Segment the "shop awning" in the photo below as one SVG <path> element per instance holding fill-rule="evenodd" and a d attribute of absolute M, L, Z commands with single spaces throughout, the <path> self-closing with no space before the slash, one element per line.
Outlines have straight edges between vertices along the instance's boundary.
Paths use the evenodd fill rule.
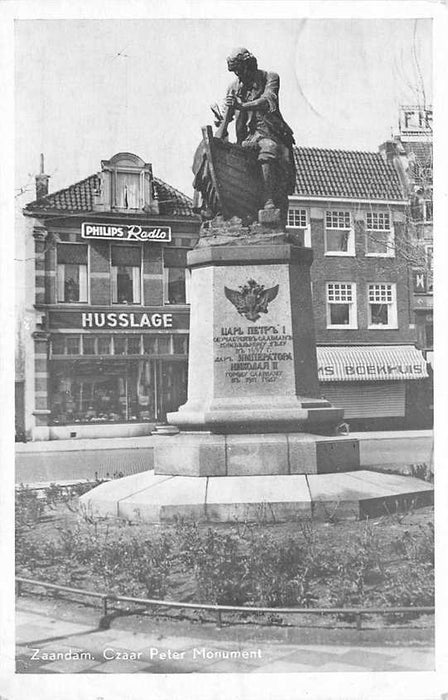
<path fill-rule="evenodd" d="M 323 346 L 317 347 L 318 376 L 320 381 L 324 382 L 414 380 L 428 377 L 427 364 L 421 351 L 410 345 L 397 345 L 395 346 Z"/>

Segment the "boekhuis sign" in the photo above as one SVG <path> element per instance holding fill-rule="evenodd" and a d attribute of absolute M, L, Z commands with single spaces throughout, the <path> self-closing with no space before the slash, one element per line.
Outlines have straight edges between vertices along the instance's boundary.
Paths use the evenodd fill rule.
<path fill-rule="evenodd" d="M 106 223 L 93 223 L 83 222 L 81 229 L 81 237 L 85 239 L 104 240 L 132 241 L 145 242 L 158 241 L 171 242 L 171 227 L 167 226 L 144 226 L 135 224 L 127 225 L 118 225 Z"/>

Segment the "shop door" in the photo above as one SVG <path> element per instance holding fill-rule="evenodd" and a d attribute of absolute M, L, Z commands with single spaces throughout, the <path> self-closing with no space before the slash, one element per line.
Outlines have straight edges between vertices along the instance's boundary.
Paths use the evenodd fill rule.
<path fill-rule="evenodd" d="M 160 360 L 158 363 L 158 412 L 157 419 L 165 422 L 167 413 L 176 411 L 187 399 L 187 363 Z"/>

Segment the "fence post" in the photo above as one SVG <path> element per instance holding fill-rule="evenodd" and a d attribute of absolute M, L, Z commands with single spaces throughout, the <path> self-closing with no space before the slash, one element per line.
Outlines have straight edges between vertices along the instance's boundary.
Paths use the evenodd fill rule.
<path fill-rule="evenodd" d="M 108 614 L 108 600 L 107 596 L 104 596 L 103 599 L 103 615 L 105 618 Z"/>
<path fill-rule="evenodd" d="M 362 626 L 362 615 L 359 611 L 357 614 L 356 612 L 356 628 L 358 631 L 361 630 Z"/>
<path fill-rule="evenodd" d="M 16 583 L 16 596 L 19 597 L 21 596 L 22 590 L 22 582 L 17 580 Z"/>
<path fill-rule="evenodd" d="M 222 613 L 220 609 L 217 609 L 216 612 L 216 624 L 218 629 L 221 629 L 222 627 Z"/>

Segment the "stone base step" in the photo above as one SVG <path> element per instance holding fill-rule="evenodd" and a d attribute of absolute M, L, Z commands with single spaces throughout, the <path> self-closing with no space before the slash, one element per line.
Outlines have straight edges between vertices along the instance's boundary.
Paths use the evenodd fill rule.
<path fill-rule="evenodd" d="M 384 515 L 433 503 L 433 486 L 427 482 L 411 477 L 360 470 L 348 473 L 210 477 L 200 477 L 157 475 L 150 471 L 129 476 L 100 485 L 81 497 L 81 510 L 93 517 L 117 517 L 132 521 L 155 522 L 171 521 L 177 517 L 191 518 L 208 522 L 253 522 L 266 523 L 292 521 L 308 518 L 321 520 L 354 519 Z"/>

